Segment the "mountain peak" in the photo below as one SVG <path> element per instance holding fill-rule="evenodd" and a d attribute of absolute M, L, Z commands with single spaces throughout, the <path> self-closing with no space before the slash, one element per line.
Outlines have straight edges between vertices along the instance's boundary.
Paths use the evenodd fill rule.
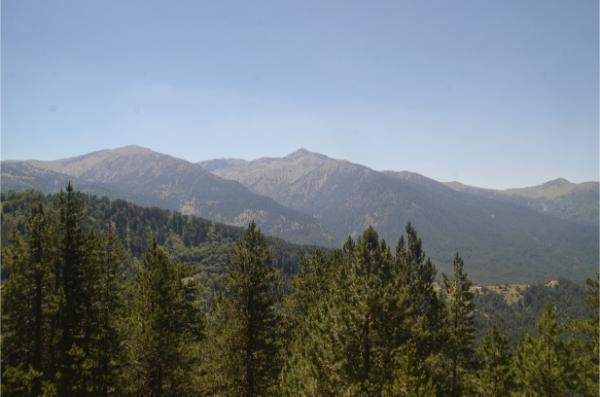
<path fill-rule="evenodd" d="M 284 157 L 286 159 L 296 159 L 306 157 L 317 157 L 322 159 L 326 159 L 328 157 L 327 156 L 314 152 L 312 152 L 304 148 L 301 148 L 289 154 Z"/>
<path fill-rule="evenodd" d="M 573 183 L 564 178 L 560 177 L 549 181 L 543 184 L 542 186 L 550 187 L 553 186 L 565 186 L 572 185 Z"/>
<path fill-rule="evenodd" d="M 312 153 L 308 150 L 304 148 L 300 148 L 295 151 L 285 156 L 286 157 L 294 157 L 305 156 L 310 154 Z"/>
<path fill-rule="evenodd" d="M 134 145 L 128 145 L 112 149 L 107 150 L 111 152 L 127 155 L 128 154 L 137 154 L 152 153 L 152 150 L 148 148 L 138 145 L 132 144 Z"/>

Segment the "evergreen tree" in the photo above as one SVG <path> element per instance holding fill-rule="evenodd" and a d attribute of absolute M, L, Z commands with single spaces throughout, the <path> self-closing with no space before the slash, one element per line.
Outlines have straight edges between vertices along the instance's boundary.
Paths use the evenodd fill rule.
<path fill-rule="evenodd" d="M 349 264 L 349 273 L 347 289 L 346 309 L 344 315 L 344 324 L 346 339 L 345 353 L 348 360 L 345 364 L 346 370 L 349 376 L 351 390 L 362 395 L 376 395 L 380 393 L 378 389 L 380 383 L 376 381 L 376 364 L 377 346 L 378 338 L 375 320 L 376 313 L 379 308 L 379 292 L 382 287 L 383 266 L 382 253 L 378 235 L 373 228 L 369 227 L 358 240 Z"/>
<path fill-rule="evenodd" d="M 96 395 L 105 397 L 117 394 L 119 385 L 118 380 L 123 358 L 121 352 L 119 328 L 122 314 L 122 292 L 124 268 L 123 270 L 124 250 L 115 237 L 113 225 L 109 223 L 101 252 L 102 256 L 100 262 L 99 289 L 96 303 L 99 311 L 98 322 L 98 327 L 96 331 L 95 354 L 96 365 L 94 379 L 95 386 L 93 392 Z"/>
<path fill-rule="evenodd" d="M 578 387 L 581 391 L 582 395 L 589 396 L 597 396 L 600 389 L 599 380 L 600 369 L 599 365 L 600 353 L 599 347 L 600 335 L 600 324 L 599 319 L 600 307 L 599 274 L 594 278 L 588 278 L 586 281 L 587 286 L 586 295 L 586 303 L 590 313 L 589 318 L 580 318 L 573 321 L 569 329 L 575 333 L 575 337 L 572 341 L 578 360 L 578 375 L 579 373 Z"/>
<path fill-rule="evenodd" d="M 210 354 L 214 360 L 208 375 L 212 384 L 210 394 L 217 395 L 264 396 L 277 394 L 277 387 L 280 369 L 280 315 L 279 311 L 282 297 L 279 277 L 276 271 L 271 268 L 271 257 L 263 235 L 252 221 L 245 233 L 241 242 L 237 244 L 221 286 L 221 290 L 215 304 L 211 327 Z"/>
<path fill-rule="evenodd" d="M 3 269 L 8 275 L 8 279 L 2 290 L 3 316 L 2 320 L 3 372 L 3 390 L 8 396 L 27 389 L 27 395 L 36 396 L 41 395 L 47 361 L 48 342 L 48 302 L 50 298 L 50 264 L 51 242 L 48 231 L 49 219 L 43 206 L 40 204 L 33 207 L 27 223 L 27 238 L 25 242 L 14 231 L 9 246 L 3 253 Z"/>
<path fill-rule="evenodd" d="M 434 380 L 430 373 L 431 360 L 425 361 L 420 360 L 417 348 L 417 343 L 414 338 L 410 338 L 395 351 L 394 368 L 395 377 L 390 385 L 385 387 L 383 395 L 387 397 L 394 397 L 398 396 L 407 397 L 435 397 L 438 392 L 438 387 L 434 384 Z"/>
<path fill-rule="evenodd" d="M 477 372 L 473 378 L 473 395 L 480 397 L 499 397 L 508 396 L 513 386 L 511 370 L 511 357 L 506 338 L 500 334 L 497 327 L 493 326 L 487 335 L 485 335 L 481 344 L 477 351 L 479 358 L 479 367 Z"/>
<path fill-rule="evenodd" d="M 340 330 L 341 314 L 339 302 L 329 293 L 323 295 L 322 299 L 312 305 L 303 319 L 298 324 L 294 330 L 282 371 L 281 380 L 281 394 L 285 396 L 335 396 L 342 395 L 349 383 L 343 367 L 343 335 Z"/>
<path fill-rule="evenodd" d="M 59 395 L 83 396 L 88 394 L 92 387 L 93 377 L 92 369 L 95 365 L 92 355 L 93 339 L 97 325 L 98 308 L 95 304 L 98 282 L 98 239 L 92 232 L 84 227 L 86 216 L 82 195 L 74 191 L 72 186 L 69 182 L 65 192 L 61 192 L 58 202 L 59 218 L 56 230 L 59 240 L 58 244 L 56 284 L 58 299 L 57 319 L 55 332 L 58 342 L 54 359 L 57 383 L 57 391 Z"/>
<path fill-rule="evenodd" d="M 406 333 L 402 337 L 403 342 L 395 349 L 394 390 L 401 395 L 428 395 L 432 393 L 437 393 L 446 381 L 447 373 L 444 363 L 443 351 L 446 340 L 444 327 L 445 323 L 444 307 L 443 302 L 434 289 L 434 284 L 436 273 L 435 267 L 422 248 L 422 242 L 413 226 L 409 222 L 406 227 L 406 241 L 402 235 L 397 246 L 395 259 L 398 270 L 397 279 L 397 288 L 406 297 L 402 306 L 406 312 L 402 326 Z"/>
<path fill-rule="evenodd" d="M 43 370 L 43 338 L 44 324 L 45 320 L 43 311 L 46 276 L 48 261 L 48 249 L 46 235 L 45 237 L 47 225 L 43 207 L 41 204 L 32 211 L 32 215 L 29 222 L 29 233 L 28 246 L 29 250 L 28 261 L 28 271 L 25 272 L 31 279 L 33 285 L 32 296 L 28 299 L 32 299 L 32 322 L 33 344 L 32 349 L 31 366 L 32 370 L 41 375 Z M 41 376 L 34 380 L 32 387 L 32 395 L 37 397 L 41 392 Z"/>
<path fill-rule="evenodd" d="M 411 228 L 412 252 L 408 253 L 401 238 L 395 259 L 384 240 L 380 240 L 374 228 L 367 228 L 356 242 L 349 238 L 340 253 L 332 254 L 323 274 L 313 268 L 315 261 L 307 261 L 292 285 L 302 291 L 294 290 L 291 296 L 306 296 L 305 289 L 319 299 L 308 299 L 308 306 L 303 306 L 299 313 L 282 377 L 284 395 L 342 395 L 355 396 L 436 395 L 432 377 L 434 362 L 440 352 L 436 350 L 427 350 L 425 344 L 432 342 L 420 339 L 416 332 L 424 332 L 431 319 L 442 318 L 430 276 L 436 274 L 433 266 L 420 249 L 420 242 Z M 422 294 L 417 297 L 409 295 L 414 290 Z M 419 271 L 430 272 L 419 276 Z"/>
<path fill-rule="evenodd" d="M 451 278 L 443 274 L 443 283 L 448 305 L 447 330 L 448 339 L 445 347 L 448 355 L 450 375 L 449 384 L 449 394 L 453 397 L 458 397 L 464 393 L 465 377 L 472 368 L 474 351 L 473 344 L 474 338 L 473 315 L 474 309 L 473 294 L 470 290 L 472 284 L 464 270 L 464 262 L 456 252 L 453 262 L 453 274 Z"/>
<path fill-rule="evenodd" d="M 2 249 L 2 266 L 6 279 L 2 286 L 2 319 L 1 323 L 2 349 L 2 395 L 11 396 L 26 396 L 33 395 L 34 386 L 39 380 L 41 374 L 33 369 L 32 365 L 34 337 L 31 321 L 34 313 L 34 303 L 32 298 L 35 287 L 30 272 L 27 246 L 20 236 L 13 232 L 9 246 Z"/>
<path fill-rule="evenodd" d="M 293 277 L 291 284 L 292 289 L 286 301 L 286 314 L 290 329 L 294 329 L 307 315 L 311 307 L 321 300 L 326 292 L 335 274 L 334 269 L 335 264 L 333 260 L 339 260 L 339 258 L 329 258 L 322 251 L 318 250 L 313 254 L 303 259 L 298 274 Z"/>
<path fill-rule="evenodd" d="M 191 395 L 192 362 L 186 352 L 193 349 L 193 339 L 190 328 L 188 299 L 181 269 L 172 263 L 163 249 L 154 240 L 144 256 L 142 266 L 138 270 L 137 276 L 130 292 L 131 310 L 129 314 L 126 345 L 129 355 L 128 382 L 131 393 L 135 395 L 146 395 L 154 397 Z"/>
<path fill-rule="evenodd" d="M 201 257 L 220 262 L 234 243 L 220 244 L 225 229 L 228 238 L 240 236 L 217 225 L 153 209 L 132 213 L 130 204 L 120 203 L 114 207 L 107 199 L 97 199 L 93 217 L 84 208 L 84 196 L 74 192 L 70 183 L 57 199 L 54 209 L 42 206 L 43 196 L 31 194 L 29 203 L 12 203 L 32 210 L 27 216 L 17 210 L 9 221 L 3 217 L 1 309 L 2 394 L 9 396 L 105 396 L 118 395 L 179 396 L 206 395 L 229 396 L 460 396 L 596 396 L 598 392 L 599 279 L 588 280 L 587 300 L 591 313 L 564 326 L 557 320 L 556 309 L 548 305 L 538 322 L 537 332 L 529 332 L 510 354 L 507 341 L 494 326 L 474 354 L 473 297 L 461 257 L 455 255 L 452 276 L 443 276 L 442 293 L 434 288 L 436 269 L 424 252 L 420 238 L 409 223 L 393 254 L 371 226 L 355 241 L 349 238 L 339 252 L 316 252 L 303 260 L 299 273 L 284 287 L 264 237 L 252 222 L 233 251 L 225 275 L 209 279 L 216 297 L 205 301 L 192 268 L 176 265 L 167 254 L 196 262 L 198 250 L 188 247 L 194 242 L 208 240 Z M 169 251 L 165 251 L 153 240 L 140 263 L 124 269 L 128 258 L 118 239 L 125 241 L 131 254 L 138 255 L 147 244 L 141 238 L 159 232 Z M 91 231 L 109 222 L 105 235 Z M 531 294 L 540 302 L 550 295 Z M 281 300 L 286 286 L 290 292 L 285 301 Z M 118 228 L 108 220 L 119 217 Z"/>
<path fill-rule="evenodd" d="M 542 316 L 538 321 L 538 335 L 529 332 L 516 348 L 514 360 L 514 373 L 516 385 L 516 390 L 512 395 L 522 397 L 544 397 L 572 395 L 575 389 L 577 375 L 573 352 L 563 340 L 554 305 L 548 304 Z"/>

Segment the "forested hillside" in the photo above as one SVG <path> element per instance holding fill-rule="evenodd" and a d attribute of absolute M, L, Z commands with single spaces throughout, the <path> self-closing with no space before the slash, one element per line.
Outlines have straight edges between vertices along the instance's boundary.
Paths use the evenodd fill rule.
<path fill-rule="evenodd" d="M 98 232 L 104 231 L 112 223 L 115 235 L 132 258 L 140 258 L 154 237 L 178 263 L 189 265 L 191 273 L 204 272 L 221 272 L 232 249 L 243 233 L 242 228 L 209 221 L 195 216 L 187 215 L 154 207 L 142 207 L 123 200 L 111 200 L 105 197 L 101 198 L 83 193 L 81 197 L 88 215 L 85 220 L 87 225 Z M 46 195 L 40 192 L 29 191 L 2 193 L 1 199 L 2 207 L 2 244 L 7 245 L 13 229 L 17 229 L 21 234 L 26 232 L 28 217 L 32 208 L 40 204 L 52 209 L 58 198 L 57 194 Z M 273 260 L 274 266 L 287 274 L 295 273 L 303 256 L 314 251 L 315 247 L 293 244 L 277 238 L 267 237 Z"/>
<path fill-rule="evenodd" d="M 69 184 L 66 191 L 50 198 L 35 193 L 3 196 L 3 226 L 10 230 L 2 246 L 2 394 L 9 396 L 431 396 L 596 396 L 598 391 L 598 278 L 590 279 L 586 290 L 587 308 L 578 319 L 562 320 L 553 304 L 546 304 L 536 324 L 511 344 L 493 325 L 479 342 L 475 326 L 476 302 L 467 268 L 459 254 L 454 255 L 452 273 L 441 275 L 442 284 L 436 288 L 437 271 L 415 229 L 409 224 L 395 246 L 387 244 L 372 227 L 355 239 L 349 238 L 340 250 L 325 252 L 318 250 L 304 257 L 298 269 L 289 268 L 288 278 L 275 263 L 268 241 L 253 222 L 245 231 L 155 209 L 142 209 L 123 202 L 93 198 L 76 193 Z M 195 244 L 227 239 L 223 273 L 214 286 L 189 275 L 196 257 L 187 264 L 178 263 Z M 173 234 L 182 241 L 184 256 L 172 247 Z"/>
<path fill-rule="evenodd" d="M 564 321 L 570 321 L 574 319 L 588 316 L 590 312 L 586 309 L 585 300 L 585 290 L 581 285 L 562 278 L 547 285 L 541 283 L 529 286 L 516 296 L 510 295 L 497 290 L 484 287 L 474 297 L 475 309 L 475 325 L 479 339 L 494 325 L 507 336 L 510 342 L 515 342 L 521 337 L 534 325 L 536 320 L 543 312 L 546 304 L 551 303 L 556 306 L 559 318 Z M 510 289 L 511 285 L 507 285 L 505 289 Z"/>

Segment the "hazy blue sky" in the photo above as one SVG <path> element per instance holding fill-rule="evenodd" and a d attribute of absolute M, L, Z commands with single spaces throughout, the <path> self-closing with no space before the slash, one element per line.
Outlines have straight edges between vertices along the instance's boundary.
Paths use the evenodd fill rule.
<path fill-rule="evenodd" d="M 193 161 L 219 157 L 282 156 L 300 147 L 382 169 L 415 171 L 440 180 L 455 180 L 487 187 L 527 186 L 560 176 L 576 181 L 598 179 L 598 0 L 533 1 L 304 1 L 132 1 L 128 0 L 66 1 L 2 0 L 2 159 L 53 159 L 134 143 Z"/>

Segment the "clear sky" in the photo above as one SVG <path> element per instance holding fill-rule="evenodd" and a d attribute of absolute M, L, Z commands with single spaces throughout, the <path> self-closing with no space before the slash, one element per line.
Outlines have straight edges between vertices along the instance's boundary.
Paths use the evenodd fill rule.
<path fill-rule="evenodd" d="M 598 0 L 407 1 L 285 1 L 83 0 L 62 1 L 2 0 L 2 159 L 55 159 L 134 143 L 193 161 L 222 157 L 255 158 L 263 156 L 282 156 L 300 147 L 371 166 L 376 169 L 411 170 L 443 181 L 456 180 L 475 185 L 498 188 L 531 185 L 562 176 L 574 181 L 598 180 Z"/>

